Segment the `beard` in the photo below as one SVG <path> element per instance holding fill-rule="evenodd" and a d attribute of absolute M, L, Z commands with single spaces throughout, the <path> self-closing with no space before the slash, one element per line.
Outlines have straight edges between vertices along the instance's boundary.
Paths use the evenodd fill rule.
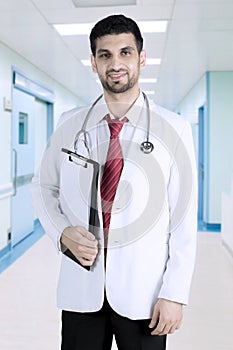
<path fill-rule="evenodd" d="M 129 78 L 127 82 L 123 85 L 119 82 L 118 81 L 114 82 L 110 85 L 107 80 L 102 77 L 99 76 L 99 78 L 104 89 L 108 92 L 117 94 L 118 93 L 123 93 L 129 90 L 134 87 L 138 80 L 138 76 L 133 76 L 130 78 Z"/>
<path fill-rule="evenodd" d="M 132 88 L 135 84 L 135 82 L 132 82 L 130 79 L 127 83 L 120 87 L 118 87 L 119 83 L 117 82 L 111 85 L 106 81 L 101 81 L 103 88 L 107 91 L 113 93 L 123 93 L 127 91 Z"/>

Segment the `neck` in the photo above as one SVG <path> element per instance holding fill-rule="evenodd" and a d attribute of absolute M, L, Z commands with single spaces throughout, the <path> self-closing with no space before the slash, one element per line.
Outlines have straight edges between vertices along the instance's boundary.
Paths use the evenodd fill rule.
<path fill-rule="evenodd" d="M 104 94 L 105 100 L 107 104 L 109 110 L 114 117 L 119 118 L 125 115 L 131 107 L 135 102 L 139 96 L 140 92 L 139 88 L 135 89 L 131 89 L 126 92 L 122 93 L 110 93 L 105 91 Z"/>

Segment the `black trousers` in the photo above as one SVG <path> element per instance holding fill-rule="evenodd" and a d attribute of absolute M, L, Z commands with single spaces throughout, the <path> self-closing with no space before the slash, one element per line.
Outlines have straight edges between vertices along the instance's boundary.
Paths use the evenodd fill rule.
<path fill-rule="evenodd" d="M 116 341 L 119 350 L 165 350 L 166 346 L 166 336 L 153 336 L 150 334 L 151 330 L 148 326 L 151 320 L 133 320 L 120 316 L 111 308 L 106 299 L 101 311 L 88 313 L 81 313 L 66 311 L 62 311 L 62 341 L 61 350 L 111 350 L 113 335 L 114 334 Z"/>

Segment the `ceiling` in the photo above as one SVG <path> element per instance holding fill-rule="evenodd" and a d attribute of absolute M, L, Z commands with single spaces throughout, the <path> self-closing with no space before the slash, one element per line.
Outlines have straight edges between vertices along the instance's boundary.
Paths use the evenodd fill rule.
<path fill-rule="evenodd" d="M 73 0 L 0 0 L 0 40 L 6 44 L 75 94 L 81 96 L 85 93 L 85 89 L 80 81 L 80 71 L 93 86 L 95 96 L 101 90 L 91 69 L 82 65 L 81 59 L 88 59 L 90 55 L 88 35 L 60 37 L 51 24 L 95 22 L 112 13 L 122 13 L 136 20 L 168 20 L 167 33 L 143 34 L 148 58 L 162 58 L 161 65 L 148 66 L 144 68 L 141 74 L 143 78 L 157 78 L 157 83 L 149 84 L 141 83 L 142 90 L 155 90 L 154 100 L 158 103 L 173 110 L 176 106 L 203 75 L 206 71 L 215 70 L 233 70 L 233 0 L 140 0 L 134 1 L 137 5 L 122 5 L 125 1 L 120 1 L 121 6 L 106 6 L 106 4 L 111 5 L 111 0 L 95 1 L 91 0 L 81 1 L 85 7 L 75 7 Z M 101 6 L 87 7 L 88 3 L 100 3 Z"/>

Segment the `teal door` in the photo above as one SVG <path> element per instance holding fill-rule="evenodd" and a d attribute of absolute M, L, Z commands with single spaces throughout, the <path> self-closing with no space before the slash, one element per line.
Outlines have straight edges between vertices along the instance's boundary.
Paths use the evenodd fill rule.
<path fill-rule="evenodd" d="M 11 215 L 11 241 L 13 247 L 33 231 L 34 219 L 34 215 L 31 202 L 30 189 L 30 184 L 34 171 L 35 143 L 34 116 L 35 118 L 35 97 L 14 88 L 13 91 L 13 102 L 12 125 L 12 165 L 12 181 L 14 185 L 14 195 L 12 196 Z"/>

